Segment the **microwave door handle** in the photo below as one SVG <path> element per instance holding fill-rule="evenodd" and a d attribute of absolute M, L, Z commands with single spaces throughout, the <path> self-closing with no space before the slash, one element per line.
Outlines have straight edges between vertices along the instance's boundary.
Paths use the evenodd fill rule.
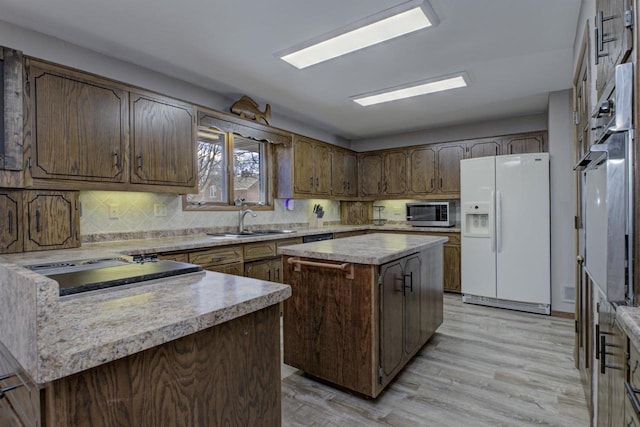
<path fill-rule="evenodd" d="M 489 233 L 491 249 L 492 252 L 496 252 L 496 247 L 495 224 L 495 191 L 491 191 L 491 199 L 489 217 Z"/>

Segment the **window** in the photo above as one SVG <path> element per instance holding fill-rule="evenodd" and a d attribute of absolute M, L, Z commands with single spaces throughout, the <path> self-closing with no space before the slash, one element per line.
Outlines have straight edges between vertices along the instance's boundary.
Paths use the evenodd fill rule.
<path fill-rule="evenodd" d="M 269 147 L 268 143 L 243 137 L 237 134 L 221 132 L 210 128 L 200 127 L 198 131 L 198 193 L 185 195 L 183 206 L 185 210 L 223 209 L 234 206 L 240 201 L 242 204 L 257 206 L 271 206 L 268 166 Z"/>

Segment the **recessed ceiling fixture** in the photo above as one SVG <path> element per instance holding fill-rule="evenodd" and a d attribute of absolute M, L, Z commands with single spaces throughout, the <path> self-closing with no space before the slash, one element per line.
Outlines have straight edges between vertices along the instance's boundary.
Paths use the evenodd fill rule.
<path fill-rule="evenodd" d="M 332 59 L 360 49 L 398 37 L 421 29 L 436 25 L 439 21 L 428 1 L 413 0 L 371 16 L 347 26 L 294 47 L 278 53 L 277 56 L 299 69 Z"/>
<path fill-rule="evenodd" d="M 440 77 L 433 79 L 425 80 L 383 90 L 355 96 L 350 99 L 363 106 L 367 106 L 417 96 L 442 91 L 468 86 L 468 78 L 466 73 L 458 73 L 454 75 Z"/>

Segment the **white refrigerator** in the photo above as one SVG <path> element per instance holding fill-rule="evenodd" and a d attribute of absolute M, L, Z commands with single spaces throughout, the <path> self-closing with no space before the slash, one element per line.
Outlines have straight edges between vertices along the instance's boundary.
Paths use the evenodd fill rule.
<path fill-rule="evenodd" d="M 550 314 L 550 240 L 549 153 L 534 153 L 467 159 L 461 161 L 461 253 L 462 295 L 465 302 L 546 314 Z"/>

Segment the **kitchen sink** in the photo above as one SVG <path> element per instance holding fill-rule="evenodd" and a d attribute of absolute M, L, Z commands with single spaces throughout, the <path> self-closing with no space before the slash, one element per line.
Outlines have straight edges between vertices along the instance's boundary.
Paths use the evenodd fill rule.
<path fill-rule="evenodd" d="M 255 236 L 253 237 L 268 235 L 273 235 L 288 234 L 295 233 L 295 230 L 279 229 L 268 229 L 264 230 L 247 230 L 240 232 L 233 232 L 211 233 L 206 234 L 215 237 L 248 237 Z"/>

